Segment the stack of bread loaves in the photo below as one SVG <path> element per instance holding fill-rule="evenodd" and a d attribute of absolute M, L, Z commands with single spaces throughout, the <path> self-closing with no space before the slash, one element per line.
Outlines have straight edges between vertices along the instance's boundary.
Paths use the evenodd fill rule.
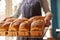
<path fill-rule="evenodd" d="M 10 25 L 8 32 L 8 36 L 17 36 L 17 33 L 19 29 L 19 25 L 23 22 L 29 20 L 27 18 L 23 18 L 21 19 L 17 19 L 13 21 Z"/>
<path fill-rule="evenodd" d="M 7 18 L 9 19 L 4 19 L 0 24 L 0 35 L 3 36 L 7 35 L 9 33 L 7 32 L 11 23 L 12 22 L 17 18 Z"/>
<path fill-rule="evenodd" d="M 46 17 L 39 16 L 35 16 L 29 19 L 25 18 L 17 19 L 19 18 L 7 18 L 3 20 L 0 24 L 0 36 L 7 36 L 5 35 L 12 36 L 33 36 L 31 37 L 35 36 L 33 37 L 37 36 L 41 37 L 43 35 L 45 26 L 44 19 Z"/>

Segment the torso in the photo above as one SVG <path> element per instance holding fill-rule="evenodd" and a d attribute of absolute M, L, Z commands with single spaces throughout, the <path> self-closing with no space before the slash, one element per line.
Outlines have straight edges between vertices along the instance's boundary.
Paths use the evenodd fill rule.
<path fill-rule="evenodd" d="M 22 16 L 25 17 L 29 18 L 34 16 L 38 16 L 41 15 L 41 7 L 40 0 L 23 0 L 22 9 L 21 11 L 23 11 Z"/>

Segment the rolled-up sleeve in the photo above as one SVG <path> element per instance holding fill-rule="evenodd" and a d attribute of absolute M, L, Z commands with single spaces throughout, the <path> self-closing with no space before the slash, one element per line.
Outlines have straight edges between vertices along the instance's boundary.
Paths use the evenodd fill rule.
<path fill-rule="evenodd" d="M 45 13 L 50 12 L 50 11 L 47 0 L 41 0 L 41 5 L 43 9 L 43 10 Z"/>
<path fill-rule="evenodd" d="M 21 8 L 22 2 L 21 4 L 20 2 L 19 7 L 16 13 L 10 16 L 10 17 L 14 17 L 18 18 L 21 14 Z"/>

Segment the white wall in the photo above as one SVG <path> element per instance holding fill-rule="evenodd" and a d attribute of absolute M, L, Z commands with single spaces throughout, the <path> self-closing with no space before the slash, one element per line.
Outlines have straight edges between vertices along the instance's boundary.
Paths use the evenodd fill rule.
<path fill-rule="evenodd" d="M 0 3 L 0 21 L 5 18 L 5 7 L 6 3 L 5 5 L 5 0 L 1 0 Z"/>

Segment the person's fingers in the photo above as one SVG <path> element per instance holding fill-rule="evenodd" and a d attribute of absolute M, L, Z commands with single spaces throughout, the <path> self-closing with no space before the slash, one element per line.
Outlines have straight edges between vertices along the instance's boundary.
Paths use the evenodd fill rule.
<path fill-rule="evenodd" d="M 45 23 L 45 25 L 47 28 L 50 24 L 50 20 L 46 18 L 44 19 Z"/>
<path fill-rule="evenodd" d="M 47 28 L 50 24 L 50 22 L 48 21 L 46 21 L 46 24 L 45 24 Z"/>

